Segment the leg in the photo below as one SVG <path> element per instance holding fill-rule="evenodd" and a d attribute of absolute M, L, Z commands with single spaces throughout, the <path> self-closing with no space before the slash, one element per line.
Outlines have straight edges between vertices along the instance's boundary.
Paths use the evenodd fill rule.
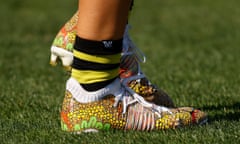
<path fill-rule="evenodd" d="M 112 1 L 106 0 L 93 0 L 90 2 L 86 0 L 81 0 L 79 3 L 79 11 L 78 15 L 79 15 L 77 31 L 78 36 L 82 37 L 82 38 L 101 41 L 110 39 L 111 40 L 115 40 L 119 39 L 123 37 L 124 30 L 127 23 L 128 17 L 128 13 L 130 6 L 131 0 L 116 0 Z"/>

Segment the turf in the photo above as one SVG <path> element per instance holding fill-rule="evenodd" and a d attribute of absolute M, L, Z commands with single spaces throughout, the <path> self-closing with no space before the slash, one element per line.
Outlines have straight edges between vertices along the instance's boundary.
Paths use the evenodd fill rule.
<path fill-rule="evenodd" d="M 0 74 L 0 139 L 1 143 L 71 143 L 120 143 L 167 143 L 171 144 L 178 143 L 240 143 L 240 91 L 239 87 L 240 81 L 240 63 L 239 59 L 240 53 L 240 30 L 239 9 L 240 1 L 234 0 L 217 0 L 213 1 L 207 0 L 153 0 L 149 1 L 137 0 L 130 22 L 133 26 L 131 34 L 135 42 L 147 56 L 147 63 L 142 65 L 143 70 L 151 81 L 166 91 L 171 95 L 177 106 L 192 106 L 200 108 L 209 114 L 209 123 L 203 126 L 194 126 L 173 130 L 146 132 L 131 132 L 114 131 L 76 135 L 62 132 L 60 126 L 59 113 L 64 94 L 65 82 L 68 77 L 61 67 L 53 68 L 49 66 L 49 48 L 55 35 L 63 24 L 77 10 L 77 1 L 70 2 L 61 0 L 57 1 L 8 0 L 0 4 Z"/>

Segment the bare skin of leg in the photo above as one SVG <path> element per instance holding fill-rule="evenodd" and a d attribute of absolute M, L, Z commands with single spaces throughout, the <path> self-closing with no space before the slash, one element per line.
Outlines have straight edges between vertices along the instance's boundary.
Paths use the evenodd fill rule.
<path fill-rule="evenodd" d="M 99 41 L 106 40 L 116 40 L 122 38 L 127 22 L 129 9 L 131 1 L 132 0 L 79 0 L 79 13 L 78 11 L 79 18 L 77 26 L 77 35 L 82 38 L 84 38 L 90 40 L 95 40 Z"/>

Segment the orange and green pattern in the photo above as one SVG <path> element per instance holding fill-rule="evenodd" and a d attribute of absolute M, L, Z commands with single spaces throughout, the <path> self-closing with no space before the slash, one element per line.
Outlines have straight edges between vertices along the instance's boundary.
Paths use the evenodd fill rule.
<path fill-rule="evenodd" d="M 68 131 L 79 131 L 87 129 L 108 130 L 111 128 L 124 129 L 124 128 L 126 124 L 126 116 L 122 115 L 122 107 L 120 103 L 117 108 L 113 108 L 114 99 L 113 97 L 102 100 L 101 101 L 84 104 L 78 102 L 72 98 L 72 96 L 70 92 L 66 92 L 66 93 L 61 114 L 62 124 L 62 129 Z"/>

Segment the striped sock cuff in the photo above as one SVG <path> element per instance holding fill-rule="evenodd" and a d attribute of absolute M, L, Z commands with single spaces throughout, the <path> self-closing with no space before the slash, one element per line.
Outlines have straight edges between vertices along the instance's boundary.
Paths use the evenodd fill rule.
<path fill-rule="evenodd" d="M 79 37 L 77 37 L 73 52 L 74 58 L 72 66 L 72 77 L 74 78 L 87 90 L 93 91 L 104 87 L 115 79 L 119 74 L 120 61 L 122 49 L 122 39 L 118 40 L 96 41 L 89 40 L 85 40 Z"/>

